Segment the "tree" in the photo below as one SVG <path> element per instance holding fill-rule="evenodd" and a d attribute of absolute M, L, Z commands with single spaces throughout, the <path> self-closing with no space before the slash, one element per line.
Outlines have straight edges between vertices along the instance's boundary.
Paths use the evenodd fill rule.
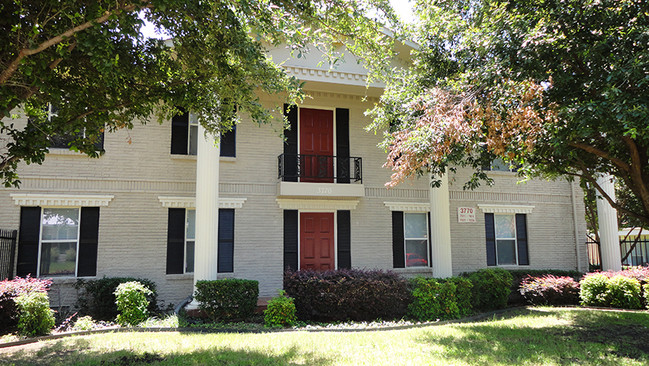
<path fill-rule="evenodd" d="M 378 67 L 389 54 L 384 46 L 392 40 L 381 32 L 382 21 L 395 19 L 386 0 L 138 0 L 89 1 L 69 0 L 13 0 L 0 3 L 0 140 L 6 143 L 0 147 L 0 179 L 7 186 L 20 184 L 16 172 L 19 162 L 41 164 L 53 137 L 64 135 L 72 139 L 69 148 L 97 157 L 95 144 L 103 132 L 132 127 L 136 120 L 145 122 L 153 116 L 160 122 L 181 110 L 191 110 L 208 131 L 215 133 L 230 129 L 237 109 L 259 123 L 271 121 L 273 113 L 260 105 L 259 92 L 279 96 L 278 106 L 282 101 L 291 103 L 301 99 L 300 83 L 267 57 L 267 48 L 287 44 L 298 57 L 307 56 L 311 46 L 326 52 L 332 65 L 343 55 L 336 45 L 343 41 L 350 53 L 368 56 L 367 63 Z M 145 38 L 140 32 L 143 21 L 142 16 L 170 37 L 172 41 Z M 14 125 L 15 113 L 24 113 L 30 121 L 26 127 Z"/>
<path fill-rule="evenodd" d="M 383 144 L 390 152 L 386 165 L 394 170 L 391 184 L 396 184 L 406 177 L 427 172 L 443 174 L 447 167 L 464 166 L 472 167 L 475 173 L 465 186 L 472 189 L 488 178 L 480 168 L 496 158 L 502 158 L 521 168 L 518 172 L 523 176 L 556 178 L 562 176 L 578 177 L 591 185 L 621 213 L 649 226 L 649 6 L 642 0 L 524 0 L 516 1 L 494 0 L 418 1 L 417 13 L 421 20 L 413 31 L 413 37 L 422 47 L 413 55 L 414 69 L 401 71 L 390 83 L 379 107 L 374 109 L 375 129 L 393 125 Z M 595 180 L 602 173 L 611 173 L 627 190 L 625 199 L 615 201 L 604 192 Z"/>

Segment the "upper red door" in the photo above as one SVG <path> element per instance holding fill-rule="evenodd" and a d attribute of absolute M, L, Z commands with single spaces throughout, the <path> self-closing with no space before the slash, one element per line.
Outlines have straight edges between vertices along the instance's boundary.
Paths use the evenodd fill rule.
<path fill-rule="evenodd" d="M 334 134 L 333 115 L 333 111 L 304 108 L 300 108 L 300 124 L 299 128 L 300 142 L 301 165 L 300 181 L 305 182 L 326 182 L 333 183 L 333 161 L 334 151 L 333 138 Z"/>
<path fill-rule="evenodd" d="M 300 269 L 329 270 L 335 269 L 334 222 L 334 213 L 300 213 Z"/>

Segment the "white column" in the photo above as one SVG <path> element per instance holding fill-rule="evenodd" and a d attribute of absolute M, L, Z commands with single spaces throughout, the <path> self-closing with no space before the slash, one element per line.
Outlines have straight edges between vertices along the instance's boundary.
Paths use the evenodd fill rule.
<path fill-rule="evenodd" d="M 433 276 L 439 278 L 443 278 L 452 276 L 451 246 L 450 219 L 450 210 L 448 178 L 448 173 L 441 177 L 441 186 L 436 188 L 429 187 L 430 211 L 430 217 L 432 256 L 432 268 Z"/>
<path fill-rule="evenodd" d="M 198 132 L 198 137 L 196 187 L 196 221 L 195 244 L 194 273 L 194 284 L 199 280 L 217 280 L 218 232 L 219 192 L 219 171 L 220 149 L 212 135 L 206 132 L 204 128 L 199 125 Z"/>
<path fill-rule="evenodd" d="M 599 192 L 597 194 L 597 206 L 602 267 L 603 270 L 610 270 L 617 271 L 621 270 L 621 257 L 618 230 L 616 209 L 613 208 L 606 199 L 602 198 Z M 604 191 L 615 201 L 615 193 L 613 179 L 612 175 L 603 175 L 598 178 L 597 182 Z"/>

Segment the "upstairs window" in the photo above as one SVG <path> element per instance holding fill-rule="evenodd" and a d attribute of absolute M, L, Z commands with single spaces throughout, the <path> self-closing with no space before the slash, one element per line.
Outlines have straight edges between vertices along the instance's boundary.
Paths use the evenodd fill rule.
<path fill-rule="evenodd" d="M 171 148 L 171 154 L 186 155 L 196 155 L 198 142 L 198 128 L 199 124 L 196 114 L 184 112 L 173 116 L 172 121 Z M 232 157 L 236 157 L 236 126 L 233 126 L 231 131 L 221 134 L 220 143 L 220 156 Z"/>
<path fill-rule="evenodd" d="M 81 138 L 85 139 L 87 137 L 85 127 L 79 131 L 74 133 L 58 134 L 54 134 L 49 137 L 50 143 L 49 148 L 59 148 L 68 149 L 72 141 L 76 139 Z M 46 108 L 47 116 L 47 120 L 51 121 L 53 117 L 58 117 L 58 108 L 52 104 L 48 104 Z M 104 132 L 102 131 L 95 144 L 95 150 L 99 151 L 103 150 L 104 140 Z"/>
<path fill-rule="evenodd" d="M 483 166 L 482 169 L 485 171 L 492 171 L 513 172 L 517 172 L 520 167 L 521 166 L 515 166 L 501 158 L 496 158 L 488 165 Z"/>

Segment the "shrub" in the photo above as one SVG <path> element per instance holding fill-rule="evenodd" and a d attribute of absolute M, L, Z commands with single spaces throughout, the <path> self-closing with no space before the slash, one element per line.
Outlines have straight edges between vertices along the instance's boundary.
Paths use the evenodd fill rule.
<path fill-rule="evenodd" d="M 427 321 L 441 319 L 455 319 L 468 314 L 471 312 L 471 284 L 469 280 L 461 278 L 452 278 L 444 280 L 440 280 L 432 278 L 426 278 L 418 277 L 411 280 L 410 283 L 412 290 L 412 301 L 408 307 L 408 315 L 418 320 Z"/>
<path fill-rule="evenodd" d="M 297 320 L 296 313 L 296 309 L 293 298 L 287 297 L 285 291 L 280 290 L 278 296 L 270 300 L 267 305 L 267 309 L 264 312 L 264 322 L 267 327 L 277 327 L 292 326 Z"/>
<path fill-rule="evenodd" d="M 377 270 L 341 269 L 342 270 L 321 271 L 305 270 L 293 272 L 286 272 L 284 276 L 284 288 L 289 296 L 294 297 L 298 319 L 302 320 L 323 321 L 343 321 L 347 320 L 364 321 L 379 319 L 392 319 L 404 317 L 407 312 L 407 306 L 410 300 L 410 293 L 407 281 L 393 272 Z"/>
<path fill-rule="evenodd" d="M 19 312 L 18 329 L 19 334 L 32 337 L 36 336 L 49 334 L 55 323 L 53 312 L 49 306 L 49 300 L 47 294 L 43 292 L 32 291 L 21 294 L 14 299 Z"/>
<path fill-rule="evenodd" d="M 606 299 L 608 304 L 612 307 L 630 309 L 638 309 L 642 307 L 641 302 L 641 286 L 639 281 L 634 278 L 630 278 L 619 275 L 609 279 L 607 285 Z"/>
<path fill-rule="evenodd" d="M 486 311 L 505 308 L 507 305 L 507 301 L 510 293 L 513 280 L 512 276 L 508 271 L 498 268 L 486 268 L 466 275 L 468 279 L 472 282 L 473 288 L 473 308 L 482 311 Z"/>
<path fill-rule="evenodd" d="M 204 281 L 197 281 L 196 286 L 196 290 L 194 298 L 200 303 L 199 307 L 212 321 L 231 320 L 239 320 L 248 318 L 253 315 L 257 305 L 259 291 L 258 286 L 258 281 L 239 279 L 220 279 L 222 280 Z"/>
<path fill-rule="evenodd" d="M 117 307 L 120 312 L 115 320 L 121 325 L 127 325 L 134 326 L 147 319 L 148 317 L 148 313 L 147 308 L 149 304 L 146 296 L 151 294 L 151 291 L 142 284 L 136 281 L 132 281 L 118 285 L 115 291 L 116 303 Z"/>
<path fill-rule="evenodd" d="M 45 293 L 51 286 L 51 280 L 27 277 L 23 278 L 17 277 L 12 280 L 8 280 L 0 281 L 0 332 L 3 332 L 13 327 L 17 326 L 19 317 L 18 309 L 14 299 L 19 295 L 32 292 L 40 292 Z"/>
<path fill-rule="evenodd" d="M 649 283 L 647 283 L 643 285 L 644 298 L 646 307 L 648 310 L 649 308 Z"/>
<path fill-rule="evenodd" d="M 94 328 L 96 324 L 92 317 L 88 316 L 82 316 L 84 317 L 79 317 L 74 324 L 72 328 L 73 330 L 78 331 L 85 331 L 94 329 Z"/>
<path fill-rule="evenodd" d="M 530 303 L 534 305 L 575 305 L 579 303 L 579 283 L 575 281 L 572 277 L 565 276 L 559 277 L 552 275 L 546 275 L 539 277 L 529 276 L 522 281 L 519 291 L 522 296 Z"/>
<path fill-rule="evenodd" d="M 96 320 L 112 321 L 117 317 L 118 311 L 114 293 L 118 285 L 122 283 L 135 281 L 142 284 L 152 292 L 146 297 L 149 302 L 148 310 L 150 314 L 156 314 L 158 310 L 156 287 L 155 283 L 150 280 L 126 277 L 103 277 L 105 278 L 94 280 L 85 280 L 81 279 L 76 282 L 75 288 L 80 291 L 78 295 L 77 305 L 81 315 L 89 315 Z"/>
<path fill-rule="evenodd" d="M 596 273 L 585 276 L 580 282 L 580 297 L 582 305 L 591 306 L 608 306 L 606 295 L 607 289 L 608 277 L 601 273 Z"/>
<path fill-rule="evenodd" d="M 525 270 L 506 270 L 513 275 L 513 281 L 511 291 L 508 300 L 508 305 L 523 305 L 528 303 L 527 299 L 521 294 L 520 289 L 523 282 L 527 277 L 542 277 L 548 275 L 552 275 L 558 277 L 569 277 L 573 279 L 577 282 L 583 277 L 583 273 L 575 270 L 568 270 L 546 269 L 537 270 L 533 269 L 529 269 Z"/>

